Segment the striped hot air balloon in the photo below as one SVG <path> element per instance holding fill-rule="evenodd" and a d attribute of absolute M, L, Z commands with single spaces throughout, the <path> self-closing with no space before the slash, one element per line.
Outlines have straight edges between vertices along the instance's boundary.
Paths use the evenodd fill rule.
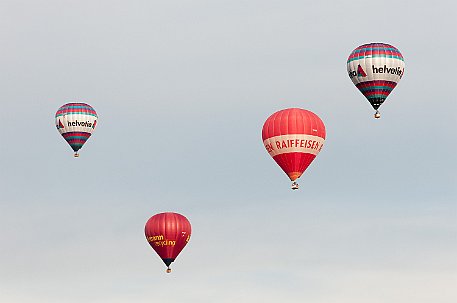
<path fill-rule="evenodd" d="M 97 124 L 98 117 L 96 112 L 90 105 L 83 103 L 67 103 L 59 108 L 55 116 L 55 121 L 57 129 L 59 132 L 75 152 L 75 157 L 79 156 L 78 152 L 92 134 Z"/>
<path fill-rule="evenodd" d="M 278 111 L 270 116 L 263 125 L 262 134 L 263 143 L 267 151 L 293 182 L 292 189 L 298 189 L 298 185 L 296 181 L 308 167 L 322 149 L 326 135 L 325 126 L 321 119 L 315 114 L 310 111 L 298 108 L 291 108 Z"/>
<path fill-rule="evenodd" d="M 150 245 L 163 261 L 167 267 L 167 273 L 171 273 L 170 265 L 177 257 L 190 240 L 191 232 L 191 225 L 185 216 L 177 213 L 169 212 L 160 213 L 153 216 L 148 220 L 145 226 L 145 235 L 147 240 Z"/>
<path fill-rule="evenodd" d="M 347 61 L 347 70 L 350 78 L 356 86 L 368 100 L 372 106 L 376 111 L 375 118 L 381 118 L 378 109 L 383 103 L 387 97 L 396 86 L 404 74 L 405 65 L 403 56 L 398 49 L 391 45 L 382 43 L 371 43 L 357 47 L 350 55 Z"/>

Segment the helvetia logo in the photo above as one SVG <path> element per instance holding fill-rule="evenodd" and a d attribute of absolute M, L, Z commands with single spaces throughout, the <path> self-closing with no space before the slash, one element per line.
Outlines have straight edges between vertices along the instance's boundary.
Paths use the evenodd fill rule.
<path fill-rule="evenodd" d="M 94 128 L 96 123 L 92 123 L 89 121 L 84 122 L 80 122 L 77 120 L 75 121 L 67 121 L 67 125 L 70 127 L 73 126 L 86 127 L 90 127 Z"/>
<path fill-rule="evenodd" d="M 357 76 L 361 77 L 365 77 L 367 76 L 365 72 L 361 66 L 359 65 L 358 64 L 357 72 Z"/>
<path fill-rule="evenodd" d="M 61 122 L 59 118 L 58 123 L 58 125 L 56 125 L 57 129 L 61 129 L 65 127 L 64 126 Z"/>
<path fill-rule="evenodd" d="M 349 76 L 351 79 L 355 76 L 361 77 L 365 77 L 367 76 L 364 70 L 363 69 L 360 64 L 359 64 L 357 68 L 357 71 L 349 71 Z"/>

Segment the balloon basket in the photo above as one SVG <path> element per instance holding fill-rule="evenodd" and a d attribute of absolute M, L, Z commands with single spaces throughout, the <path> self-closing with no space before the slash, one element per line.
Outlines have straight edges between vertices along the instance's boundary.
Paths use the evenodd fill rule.
<path fill-rule="evenodd" d="M 294 190 L 295 190 L 299 189 L 299 184 L 298 183 L 294 181 L 291 186 L 291 189 Z"/>
<path fill-rule="evenodd" d="M 374 113 L 374 118 L 378 119 L 382 116 L 381 115 L 377 110 L 375 114 Z"/>
<path fill-rule="evenodd" d="M 171 271 L 171 268 L 167 268 L 166 273 L 171 273 L 172 269 Z"/>
<path fill-rule="evenodd" d="M 74 155 L 75 158 L 78 158 L 79 156 L 78 152 L 77 154 L 76 152 Z"/>

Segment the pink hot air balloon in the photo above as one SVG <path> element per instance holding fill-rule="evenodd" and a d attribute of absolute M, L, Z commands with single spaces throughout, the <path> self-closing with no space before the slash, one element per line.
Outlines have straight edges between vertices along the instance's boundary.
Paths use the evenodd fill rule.
<path fill-rule="evenodd" d="M 270 116 L 264 124 L 262 131 L 263 144 L 270 155 L 289 177 L 292 182 L 292 189 L 298 189 L 298 183 L 296 181 L 308 167 L 315 158 L 322 148 L 325 140 L 326 134 L 324 123 L 317 115 L 307 110 L 296 108 L 291 108 L 278 111 Z"/>

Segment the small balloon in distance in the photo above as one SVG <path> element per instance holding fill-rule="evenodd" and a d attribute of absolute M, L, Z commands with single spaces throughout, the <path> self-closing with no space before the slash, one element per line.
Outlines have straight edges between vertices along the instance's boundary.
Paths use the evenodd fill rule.
<path fill-rule="evenodd" d="M 75 152 L 74 156 L 77 157 L 79 156 L 78 152 L 86 142 L 94 131 L 97 124 L 98 117 L 96 111 L 89 105 L 85 103 L 67 103 L 58 109 L 55 115 L 55 124 L 58 131 L 63 137 L 73 150 Z"/>
<path fill-rule="evenodd" d="M 396 86 L 404 74 L 405 66 L 404 58 L 398 49 L 391 45 L 383 43 L 370 43 L 359 46 L 351 52 L 347 61 L 347 70 L 350 78 L 354 84 L 366 98 L 375 110 L 374 118 L 380 118 L 381 116 L 378 110 L 383 103 Z"/>

